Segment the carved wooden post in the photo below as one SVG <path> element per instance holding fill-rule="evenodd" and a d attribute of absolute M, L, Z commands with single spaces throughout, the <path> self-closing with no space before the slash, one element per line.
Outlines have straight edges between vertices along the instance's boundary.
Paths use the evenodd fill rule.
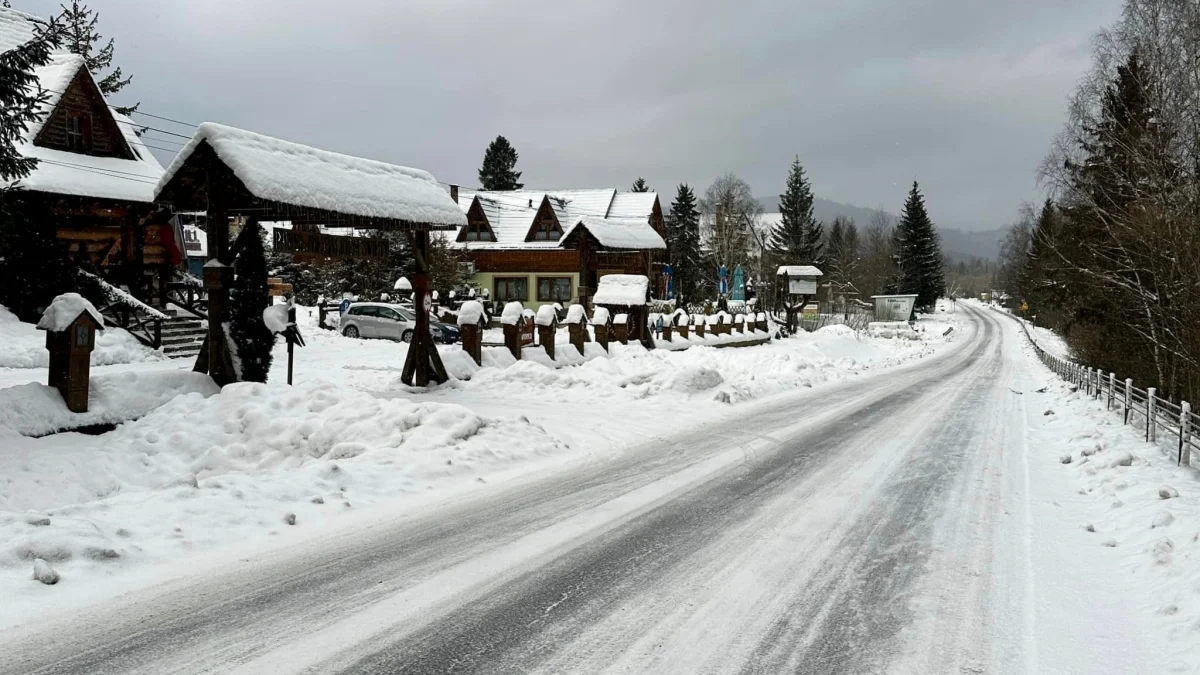
<path fill-rule="evenodd" d="M 673 321 L 675 322 L 677 331 L 682 338 L 686 341 L 689 336 L 689 317 L 685 312 L 673 317 Z"/>
<path fill-rule="evenodd" d="M 697 315 L 695 323 L 695 331 L 696 337 L 703 339 L 705 336 L 707 324 L 707 318 L 703 315 Z"/>
<path fill-rule="evenodd" d="M 477 301 L 472 300 L 463 303 L 460 308 L 457 322 L 460 330 L 460 337 L 463 348 L 473 359 L 477 365 L 481 365 L 482 351 L 482 332 L 480 324 L 484 312 L 482 304 Z"/>
<path fill-rule="evenodd" d="M 70 293 L 56 297 L 37 325 L 38 329 L 46 331 L 46 347 L 50 351 L 48 385 L 58 389 L 70 412 L 88 412 L 90 374 L 90 355 L 94 347 L 96 330 L 104 330 L 102 318 L 93 306 L 76 293 Z"/>
<path fill-rule="evenodd" d="M 523 303 L 513 301 L 507 303 L 504 307 L 501 319 L 503 330 L 505 346 L 517 360 L 521 359 L 522 338 L 521 338 L 523 315 Z"/>
<path fill-rule="evenodd" d="M 629 317 L 627 313 L 621 313 L 614 316 L 612 323 L 614 335 L 615 339 L 622 344 L 627 344 L 629 336 Z"/>
<path fill-rule="evenodd" d="M 557 316 L 555 311 L 553 305 L 542 305 L 538 310 L 536 317 L 536 322 L 538 334 L 538 339 L 552 362 L 555 358 L 555 346 L 557 326 Z"/>
<path fill-rule="evenodd" d="M 568 325 L 569 337 L 571 344 L 574 345 L 582 356 L 585 351 L 585 344 L 588 340 L 585 307 L 581 304 L 570 305 L 568 309 L 566 321 Z"/>
<path fill-rule="evenodd" d="M 601 307 L 596 307 L 593 316 L 592 321 L 595 333 L 596 342 L 607 351 L 609 347 L 611 323 L 611 317 L 607 308 Z"/>

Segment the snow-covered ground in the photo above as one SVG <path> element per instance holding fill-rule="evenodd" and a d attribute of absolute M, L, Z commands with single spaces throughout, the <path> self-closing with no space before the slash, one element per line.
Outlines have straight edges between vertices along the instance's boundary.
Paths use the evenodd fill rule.
<path fill-rule="evenodd" d="M 38 330 L 34 324 L 21 322 L 6 307 L 0 306 L 0 387 L 5 380 L 3 373 L 8 369 L 44 369 L 48 366 L 49 354 L 45 345 L 45 332 Z M 92 366 L 146 362 L 161 362 L 167 359 L 161 352 L 145 347 L 126 331 L 114 326 L 109 326 L 97 335 L 96 344 L 91 356 Z"/>
<path fill-rule="evenodd" d="M 100 437 L 69 433 L 35 439 L 7 434 L 0 458 L 0 565 L 0 624 L 26 620 L 55 595 L 130 579 L 150 564 L 168 565 L 197 552 L 248 541 L 375 506 L 403 511 L 410 497 L 487 484 L 503 475 L 628 449 L 644 441 L 706 424 L 735 424 L 740 410 L 757 399 L 861 376 L 931 354 L 960 337 L 963 325 L 948 311 L 921 321 L 917 340 L 872 338 L 838 326 L 750 348 L 695 347 L 679 353 L 613 344 L 610 355 L 593 344 L 584 358 L 568 345 L 559 349 L 558 364 L 550 363 L 541 348 L 527 348 L 528 359 L 517 362 L 502 349 L 485 349 L 484 367 L 478 368 L 457 345 L 440 348 L 453 380 L 427 391 L 401 384 L 405 345 L 384 341 L 353 340 L 316 328 L 312 312 L 301 308 L 299 321 L 308 346 L 296 350 L 295 387 L 286 386 L 286 346 L 277 345 L 270 384 L 237 384 L 221 390 L 186 393 Z M 131 382 L 146 391 L 154 378 L 190 379 L 191 360 L 92 367 L 95 379 Z M 6 370 L 0 377 L 0 395 L 22 391 L 45 379 L 45 369 Z M 63 578 L 53 588 L 31 581 L 35 558 L 47 561 Z"/>

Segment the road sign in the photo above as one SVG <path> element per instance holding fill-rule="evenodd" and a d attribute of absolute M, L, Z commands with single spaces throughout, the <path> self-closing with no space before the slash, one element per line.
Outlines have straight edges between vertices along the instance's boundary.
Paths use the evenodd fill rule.
<path fill-rule="evenodd" d="M 1021 305 L 1021 311 L 1023 312 L 1027 312 L 1029 308 L 1027 303 L 1023 301 Z"/>
<path fill-rule="evenodd" d="M 432 307 L 432 294 L 427 292 L 424 296 L 423 305 L 426 313 L 430 312 Z"/>

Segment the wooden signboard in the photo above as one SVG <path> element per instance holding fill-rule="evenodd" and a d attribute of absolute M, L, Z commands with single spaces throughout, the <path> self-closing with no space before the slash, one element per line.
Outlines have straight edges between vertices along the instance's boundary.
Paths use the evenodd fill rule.
<path fill-rule="evenodd" d="M 293 292 L 292 284 L 284 283 L 281 278 L 268 278 L 268 295 L 274 297 L 281 297 L 289 295 Z"/>
<path fill-rule="evenodd" d="M 385 259 L 389 253 L 389 246 L 387 240 L 376 238 L 340 236 L 331 235 L 310 231 L 274 229 L 274 250 L 278 253 L 289 253 L 333 259 L 351 259 L 374 260 Z"/>
<path fill-rule="evenodd" d="M 526 318 L 521 325 L 520 337 L 522 346 L 526 346 L 534 344 L 534 329 L 535 323 L 531 317 L 526 317 Z"/>

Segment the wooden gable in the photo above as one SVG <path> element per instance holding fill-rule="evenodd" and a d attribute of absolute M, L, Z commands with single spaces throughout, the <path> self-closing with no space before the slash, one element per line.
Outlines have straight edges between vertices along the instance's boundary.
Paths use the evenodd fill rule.
<path fill-rule="evenodd" d="M 562 237 L 563 229 L 551 205 L 548 197 L 544 197 L 535 216 L 532 224 L 524 240 L 528 242 L 537 241 L 557 241 Z"/>
<path fill-rule="evenodd" d="M 666 231 L 664 219 L 659 199 L 656 196 L 650 217 L 650 224 L 657 233 L 666 240 Z"/>
<path fill-rule="evenodd" d="M 478 196 L 475 196 L 466 214 L 468 222 L 467 226 L 461 229 L 457 238 L 458 242 L 476 241 L 495 242 L 496 236 L 483 209 Z"/>
<path fill-rule="evenodd" d="M 129 160 L 138 159 L 130 147 L 98 87 L 85 69 L 81 67 L 64 92 L 34 142 L 36 146 L 100 157 L 114 157 Z"/>

